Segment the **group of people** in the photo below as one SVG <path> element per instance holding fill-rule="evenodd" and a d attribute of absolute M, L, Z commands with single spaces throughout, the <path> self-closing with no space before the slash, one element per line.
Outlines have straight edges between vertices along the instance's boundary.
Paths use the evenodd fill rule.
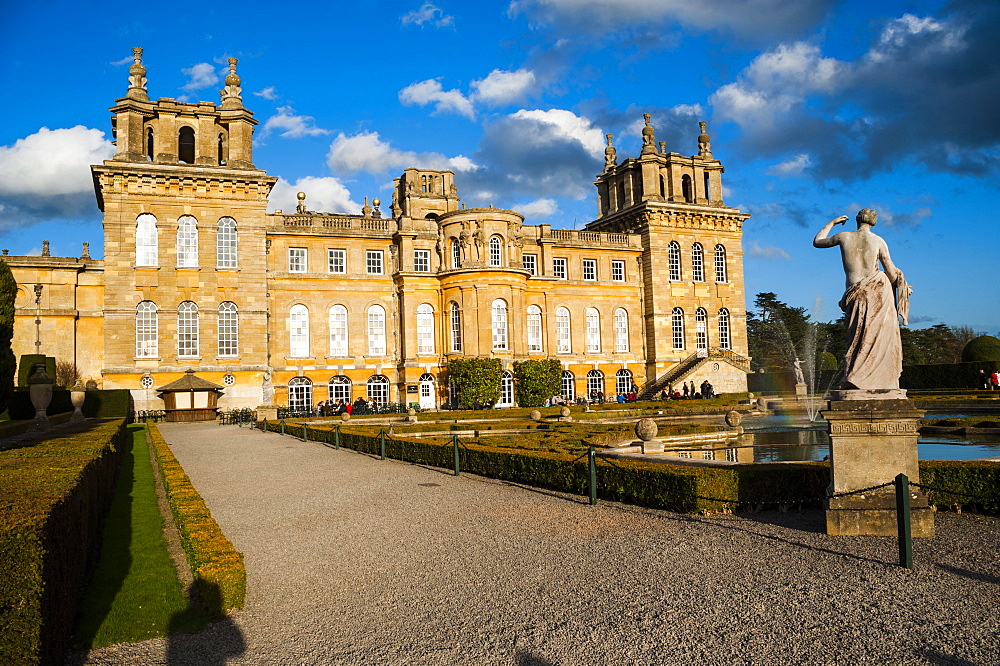
<path fill-rule="evenodd" d="M 997 371 L 993 371 L 989 373 L 982 369 L 979 371 L 979 388 L 983 390 L 1000 390 L 1000 373 Z"/>
<path fill-rule="evenodd" d="M 676 390 L 674 386 L 670 384 L 660 392 L 660 400 L 710 399 L 717 396 L 713 386 L 706 378 L 697 389 L 694 381 L 688 382 L 683 382 L 681 391 Z"/>
<path fill-rule="evenodd" d="M 317 406 L 317 410 L 320 416 L 339 416 L 343 414 L 367 414 L 370 410 L 370 404 L 362 397 L 358 397 L 353 403 L 341 399 L 321 401 Z"/>

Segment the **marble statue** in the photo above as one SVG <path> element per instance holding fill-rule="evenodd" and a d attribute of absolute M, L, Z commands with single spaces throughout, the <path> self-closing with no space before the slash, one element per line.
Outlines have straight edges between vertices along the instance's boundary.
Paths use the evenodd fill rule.
<path fill-rule="evenodd" d="M 262 383 L 262 405 L 269 405 L 273 404 L 274 398 L 274 393 L 275 393 L 270 372 L 265 371 Z"/>
<path fill-rule="evenodd" d="M 877 212 L 864 208 L 857 215 L 858 230 L 842 232 L 828 236 L 833 227 L 846 221 L 848 216 L 841 216 L 827 223 L 815 236 L 813 246 L 819 248 L 840 247 L 846 278 L 846 290 L 839 304 L 844 313 L 848 337 L 845 374 L 839 389 L 884 392 L 899 389 L 899 378 L 902 368 L 902 355 L 899 325 L 899 315 L 907 324 L 909 288 L 902 273 L 892 262 L 886 242 L 872 231 L 877 219 Z"/>
<path fill-rule="evenodd" d="M 796 358 L 793 364 L 794 366 L 795 379 L 797 384 L 806 384 L 805 379 L 803 371 L 801 367 L 802 362 L 800 359 Z"/>

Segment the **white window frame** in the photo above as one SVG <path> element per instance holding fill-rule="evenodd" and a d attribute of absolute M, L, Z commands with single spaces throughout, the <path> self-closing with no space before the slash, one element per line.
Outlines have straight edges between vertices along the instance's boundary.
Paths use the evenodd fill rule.
<path fill-rule="evenodd" d="M 313 383 L 309 378 L 298 376 L 290 379 L 288 385 L 288 405 L 290 409 L 297 410 L 313 409 Z"/>
<path fill-rule="evenodd" d="M 674 308 L 671 315 L 672 337 L 672 342 L 674 350 L 683 350 L 685 347 L 684 313 L 681 308 Z"/>
<path fill-rule="evenodd" d="M 676 241 L 671 241 L 668 247 L 668 280 L 675 282 L 682 279 L 680 246 Z"/>
<path fill-rule="evenodd" d="M 714 263 L 717 283 L 728 283 L 728 271 L 725 246 L 721 244 L 717 244 L 715 247 L 715 252 Z"/>
<path fill-rule="evenodd" d="M 366 272 L 370 275 L 384 275 L 383 251 L 379 250 L 366 250 Z"/>
<path fill-rule="evenodd" d="M 135 326 L 136 332 L 136 358 L 158 358 L 158 310 L 156 304 L 151 301 L 142 301 L 137 305 Z"/>
<path fill-rule="evenodd" d="M 289 355 L 293 358 L 308 358 L 310 354 L 309 310 L 304 304 L 295 304 L 290 308 L 289 315 Z"/>
<path fill-rule="evenodd" d="M 193 216 L 185 215 L 179 218 L 178 223 L 176 241 L 176 259 L 178 268 L 198 268 L 198 232 L 197 221 Z"/>
<path fill-rule="evenodd" d="M 435 353 L 434 334 L 434 308 L 429 304 L 425 303 L 418 306 L 416 316 L 417 342 L 417 354 L 430 355 Z"/>
<path fill-rule="evenodd" d="M 694 243 L 692 247 L 692 252 L 691 256 L 692 264 L 692 280 L 695 282 L 705 282 L 704 259 L 704 251 L 703 246 L 699 243 Z"/>
<path fill-rule="evenodd" d="M 373 304 L 368 308 L 367 315 L 368 345 L 368 355 L 376 357 L 381 356 L 385 356 L 387 352 L 386 345 L 386 319 L 385 310 L 381 305 Z"/>
<path fill-rule="evenodd" d="M 719 347 L 723 349 L 731 349 L 730 312 L 724 308 L 719 310 L 718 319 Z"/>
<path fill-rule="evenodd" d="M 502 299 L 495 299 L 491 305 L 492 350 L 497 351 L 504 351 L 508 350 L 507 303 Z"/>
<path fill-rule="evenodd" d="M 217 334 L 218 341 L 217 348 L 217 356 L 229 358 L 239 357 L 239 322 L 238 309 L 235 303 L 226 301 L 220 304 L 218 311 Z"/>
<path fill-rule="evenodd" d="M 502 249 L 503 242 L 499 236 L 491 236 L 489 240 L 489 262 L 491 267 L 501 267 L 503 264 Z"/>
<path fill-rule="evenodd" d="M 332 274 L 346 274 L 346 250 L 337 248 L 328 248 L 328 272 Z"/>
<path fill-rule="evenodd" d="M 707 311 L 703 308 L 699 307 L 696 311 L 695 315 L 696 331 L 696 350 L 703 351 L 707 351 L 708 347 L 707 322 Z"/>
<path fill-rule="evenodd" d="M 622 308 L 615 309 L 614 317 L 615 339 L 615 352 L 629 352 L 629 336 L 628 315 L 626 310 Z"/>
<path fill-rule="evenodd" d="M 330 308 L 328 320 L 329 324 L 329 357 L 342 358 L 349 356 L 349 327 L 348 312 L 346 306 L 339 304 L 335 304 Z"/>
<path fill-rule="evenodd" d="M 449 320 L 451 352 L 462 352 L 462 332 L 461 309 L 456 302 L 452 302 L 449 307 Z"/>
<path fill-rule="evenodd" d="M 534 304 L 527 307 L 527 348 L 528 352 L 543 352 L 542 320 L 542 313 L 540 307 Z"/>
<path fill-rule="evenodd" d="M 452 269 L 460 269 L 462 266 L 461 245 L 459 240 L 456 239 L 451 242 L 451 253 Z"/>
<path fill-rule="evenodd" d="M 561 395 L 565 400 L 570 402 L 574 401 L 576 396 L 575 391 L 575 377 L 573 373 L 567 370 L 564 370 L 561 378 Z"/>
<path fill-rule="evenodd" d="M 389 403 L 389 379 L 383 375 L 373 375 L 366 382 L 368 401 L 375 404 L 382 405 Z"/>
<path fill-rule="evenodd" d="M 328 383 L 328 396 L 330 401 L 334 402 L 339 399 L 345 403 L 350 403 L 352 399 L 352 383 L 350 379 L 342 374 L 331 378 Z"/>
<path fill-rule="evenodd" d="M 571 319 L 570 312 L 566 307 L 559 307 L 556 311 L 557 353 L 572 353 Z"/>
<path fill-rule="evenodd" d="M 431 255 L 430 250 L 418 249 L 414 251 L 414 272 L 430 272 L 431 260 Z"/>
<path fill-rule="evenodd" d="M 497 405 L 499 407 L 515 407 L 514 377 L 510 371 L 503 371 L 501 375 L 500 388 L 500 396 Z"/>
<path fill-rule="evenodd" d="M 231 217 L 226 216 L 219 219 L 217 226 L 216 248 L 217 252 L 217 269 L 235 269 L 239 266 L 237 265 L 238 249 L 238 233 L 236 221 Z"/>
<path fill-rule="evenodd" d="M 589 353 L 600 353 L 601 347 L 600 314 L 596 308 L 591 307 L 586 309 L 585 313 L 586 331 L 586 351 Z"/>
<path fill-rule="evenodd" d="M 625 265 L 625 261 L 621 260 L 612 260 L 611 263 L 612 281 L 617 282 L 626 282 Z"/>
<path fill-rule="evenodd" d="M 621 369 L 616 372 L 616 394 L 629 394 L 631 391 L 634 383 L 634 379 L 631 371 L 626 369 Z"/>
<path fill-rule="evenodd" d="M 177 357 L 199 357 L 199 343 L 198 306 L 192 301 L 185 301 L 179 304 L 177 314 Z"/>
<path fill-rule="evenodd" d="M 583 259 L 582 263 L 583 271 L 583 279 L 586 281 L 597 281 L 597 263 L 596 259 Z"/>
<path fill-rule="evenodd" d="M 537 255 L 533 254 L 522 254 L 522 267 L 528 271 L 532 275 L 537 275 Z"/>
<path fill-rule="evenodd" d="M 587 372 L 586 378 L 587 384 L 586 394 L 588 399 L 594 391 L 596 391 L 601 394 L 605 394 L 605 377 L 603 372 L 597 369 L 593 369 Z"/>
<path fill-rule="evenodd" d="M 158 234 L 156 217 L 148 213 L 138 215 L 136 222 L 136 256 L 135 260 L 136 266 L 151 267 L 158 267 Z"/>
<path fill-rule="evenodd" d="M 553 276 L 559 279 L 568 279 L 567 266 L 567 259 L 564 257 L 555 257 L 553 260 Z"/>
<path fill-rule="evenodd" d="M 308 249 L 299 247 L 290 247 L 288 250 L 288 271 L 291 273 L 304 273 L 308 272 Z"/>

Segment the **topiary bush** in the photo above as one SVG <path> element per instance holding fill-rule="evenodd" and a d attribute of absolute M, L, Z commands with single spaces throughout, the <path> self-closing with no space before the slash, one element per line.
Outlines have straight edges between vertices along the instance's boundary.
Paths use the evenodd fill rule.
<path fill-rule="evenodd" d="M 816 369 L 820 371 L 834 371 L 838 369 L 838 362 L 836 357 L 832 352 L 825 351 L 818 354 L 817 357 Z"/>
<path fill-rule="evenodd" d="M 970 340 L 965 346 L 962 351 L 962 362 L 970 362 L 1000 361 L 1000 339 L 993 336 L 985 335 Z"/>
<path fill-rule="evenodd" d="M 454 388 L 460 408 L 471 409 L 477 401 L 481 405 L 492 405 L 499 399 L 502 370 L 501 360 L 495 358 L 479 357 L 450 360 L 448 366 L 448 377 Z"/>
<path fill-rule="evenodd" d="M 560 362 L 554 359 L 518 361 L 514 363 L 514 375 L 516 382 L 516 401 L 520 407 L 540 407 L 545 405 L 546 399 L 559 394 L 561 390 L 562 367 Z"/>
<path fill-rule="evenodd" d="M 0 260 L 0 414 L 6 409 L 14 391 L 14 378 L 16 370 L 16 358 L 13 353 L 11 343 L 14 331 L 14 308 L 17 286 L 10 269 L 6 262 Z"/>

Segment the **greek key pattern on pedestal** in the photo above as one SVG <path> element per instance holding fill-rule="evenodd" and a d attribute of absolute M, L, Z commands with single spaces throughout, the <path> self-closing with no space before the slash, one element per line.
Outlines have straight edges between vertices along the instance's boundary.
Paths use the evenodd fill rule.
<path fill-rule="evenodd" d="M 830 422 L 830 435 L 845 434 L 916 434 L 918 429 L 917 421 L 897 421 L 895 422 Z"/>

